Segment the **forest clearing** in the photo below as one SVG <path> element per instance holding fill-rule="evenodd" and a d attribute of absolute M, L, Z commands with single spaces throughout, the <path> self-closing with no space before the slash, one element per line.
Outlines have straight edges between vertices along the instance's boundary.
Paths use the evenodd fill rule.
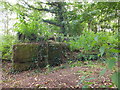
<path fill-rule="evenodd" d="M 70 1 L 63 1 L 65 2 L 59 1 L 53 2 L 55 1 L 32 0 L 2 0 L 0 3 L 0 21 L 1 25 L 0 32 L 0 70 L 1 68 L 0 75 L 0 86 L 3 90 L 6 89 L 15 89 L 19 88 L 22 89 L 26 88 L 31 89 L 39 89 L 43 88 L 48 89 L 52 88 L 61 89 L 71 88 L 80 89 L 86 88 L 119 89 L 120 87 L 120 58 L 119 60 L 120 54 L 120 50 L 119 46 L 120 42 L 119 38 L 120 36 L 119 31 L 120 33 L 120 2 L 114 2 L 116 1 L 111 2 L 108 0 L 104 2 L 96 1 L 95 0 L 78 2 Z"/>

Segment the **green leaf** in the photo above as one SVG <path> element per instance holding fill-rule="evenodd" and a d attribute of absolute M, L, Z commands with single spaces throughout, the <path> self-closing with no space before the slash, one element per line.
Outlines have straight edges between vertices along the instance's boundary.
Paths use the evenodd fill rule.
<path fill-rule="evenodd" d="M 84 82 L 84 84 L 91 85 L 89 84 L 94 84 L 94 82 Z"/>
<path fill-rule="evenodd" d="M 87 78 L 89 79 L 85 79 L 88 81 L 96 78 Z"/>
<path fill-rule="evenodd" d="M 113 49 L 113 48 L 109 50 L 114 53 L 119 53 L 120 51 L 120 50 L 116 49 Z"/>
<path fill-rule="evenodd" d="M 99 50 L 101 55 L 102 56 L 103 56 L 105 49 L 105 47 L 103 45 L 102 48 L 101 46 Z"/>
<path fill-rule="evenodd" d="M 117 60 L 115 59 L 117 58 L 109 58 L 111 59 L 107 59 L 107 61 L 106 61 L 109 69 L 112 69 L 115 65 Z"/>
<path fill-rule="evenodd" d="M 106 71 L 106 69 L 104 69 L 100 72 L 100 76 L 104 75 Z"/>
<path fill-rule="evenodd" d="M 120 84 L 119 86 L 120 81 L 119 76 L 120 78 L 120 72 L 117 72 L 113 73 L 113 75 L 111 77 L 112 80 L 115 85 L 119 88 L 120 88 Z"/>
<path fill-rule="evenodd" d="M 81 88 L 89 88 L 89 86 L 87 85 L 85 85 Z"/>
<path fill-rule="evenodd" d="M 84 79 L 85 81 L 86 76 L 82 76 L 80 82 L 78 82 L 78 85 L 82 83 L 83 83 Z"/>
<path fill-rule="evenodd" d="M 98 36 L 97 36 L 93 39 L 96 41 L 98 41 Z"/>

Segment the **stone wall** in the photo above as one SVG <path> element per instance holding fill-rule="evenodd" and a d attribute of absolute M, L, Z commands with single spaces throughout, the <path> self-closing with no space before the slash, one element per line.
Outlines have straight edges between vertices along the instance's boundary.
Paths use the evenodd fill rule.
<path fill-rule="evenodd" d="M 59 65 L 63 63 L 68 59 L 64 56 L 67 54 L 65 53 L 69 51 L 68 46 L 67 44 L 58 42 L 43 42 L 41 43 L 28 43 L 18 44 L 13 46 L 13 56 L 12 60 L 13 64 L 13 70 L 16 71 L 21 71 L 30 69 L 38 67 L 42 68 L 46 66 L 47 65 L 54 66 Z"/>
<path fill-rule="evenodd" d="M 13 64 L 13 69 L 16 71 L 28 70 L 28 69 L 36 67 L 35 61 L 36 63 L 37 59 L 37 56 L 39 44 L 35 43 L 24 43 L 22 44 L 18 44 L 13 46 L 13 56 L 12 60 Z"/>

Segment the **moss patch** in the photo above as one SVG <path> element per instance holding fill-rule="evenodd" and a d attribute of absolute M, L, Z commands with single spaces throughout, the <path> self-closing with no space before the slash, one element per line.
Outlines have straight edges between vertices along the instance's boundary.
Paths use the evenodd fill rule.
<path fill-rule="evenodd" d="M 13 62 L 17 63 L 21 63 L 22 61 L 22 63 L 27 62 L 31 62 L 35 60 L 36 59 L 37 59 L 38 48 L 39 44 L 33 43 L 35 44 L 31 44 L 27 43 L 29 44 L 22 44 L 14 45 L 13 48 Z"/>
<path fill-rule="evenodd" d="M 41 68 L 45 67 L 48 63 L 48 45 L 45 41 L 45 43 L 41 43 L 38 48 L 38 66 Z"/>
<path fill-rule="evenodd" d="M 61 59 L 62 55 L 62 48 L 60 44 L 58 43 L 54 43 L 56 42 L 52 43 L 49 43 L 48 46 L 48 61 L 49 65 L 54 66 L 58 65 L 62 63 L 62 57 Z"/>

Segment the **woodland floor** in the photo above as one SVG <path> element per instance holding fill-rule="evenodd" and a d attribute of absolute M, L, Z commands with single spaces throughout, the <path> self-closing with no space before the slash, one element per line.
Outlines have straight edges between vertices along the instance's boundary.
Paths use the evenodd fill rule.
<path fill-rule="evenodd" d="M 110 79 L 111 71 L 107 70 L 107 72 L 103 75 L 100 76 L 100 72 L 105 68 L 105 64 L 103 63 L 97 62 L 99 61 L 95 61 L 91 63 L 87 62 L 85 62 L 80 65 L 81 64 L 76 63 L 69 65 L 71 64 L 62 65 L 58 67 L 59 66 L 52 68 L 42 69 L 35 69 L 27 71 L 24 71 L 20 73 L 13 74 L 9 73 L 11 68 L 11 63 L 5 62 L 3 63 L 2 70 L 3 68 L 2 77 L 2 83 L 0 82 L 1 83 L 3 88 L 38 88 L 81 88 L 86 85 L 90 88 L 114 88 L 114 85 L 112 84 Z M 91 77 L 91 81 L 90 79 Z M 87 80 L 88 79 L 90 80 Z"/>

